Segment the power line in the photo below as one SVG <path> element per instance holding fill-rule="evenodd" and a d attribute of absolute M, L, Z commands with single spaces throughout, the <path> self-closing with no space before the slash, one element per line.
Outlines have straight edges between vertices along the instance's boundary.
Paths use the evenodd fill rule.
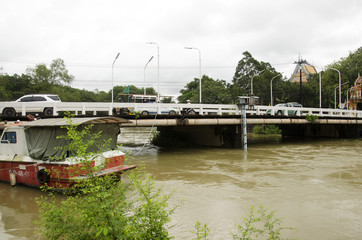
<path fill-rule="evenodd" d="M 0 58 L 0 62 L 5 62 L 21 64 L 50 64 L 50 62 L 49 61 L 27 60 L 20 60 L 5 58 Z M 94 68 L 112 68 L 111 64 L 99 64 L 79 63 L 67 63 L 66 66 L 69 67 L 75 67 Z M 180 66 L 172 65 L 166 66 L 168 65 L 164 66 L 160 66 L 161 69 L 196 69 L 199 67 L 197 66 Z M 145 67 L 142 65 L 117 65 L 119 66 L 114 66 L 114 68 L 125 69 L 142 69 Z M 203 68 L 208 69 L 228 69 L 232 68 L 233 69 L 237 67 L 235 66 L 230 66 L 227 65 L 223 66 L 203 66 Z M 288 62 L 289 63 L 270 63 L 273 65 L 288 65 L 293 64 Z M 152 66 L 148 68 L 155 69 L 158 67 Z"/>

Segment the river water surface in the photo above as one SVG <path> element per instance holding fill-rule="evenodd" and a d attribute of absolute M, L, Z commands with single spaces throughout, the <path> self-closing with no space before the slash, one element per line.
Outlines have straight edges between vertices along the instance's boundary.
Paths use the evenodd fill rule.
<path fill-rule="evenodd" d="M 195 236 L 191 232 L 197 221 L 208 225 L 210 230 L 209 239 L 232 239 L 232 234 L 236 229 L 235 224 L 242 224 L 242 217 L 247 215 L 251 206 L 261 205 L 275 212 L 276 216 L 282 218 L 284 226 L 297 228 L 284 236 L 302 239 L 362 239 L 362 140 L 339 140 L 335 139 L 319 140 L 305 140 L 282 139 L 278 136 L 260 137 L 248 136 L 249 145 L 247 152 L 240 149 L 198 148 L 186 149 L 160 149 L 147 145 L 143 147 L 149 137 L 149 129 L 127 129 L 122 132 L 120 140 L 124 143 L 123 149 L 133 155 L 135 164 L 143 164 L 147 172 L 153 175 L 158 185 L 162 186 L 165 193 L 174 192 L 169 205 L 184 201 L 172 216 L 173 228 L 169 231 L 177 239 L 191 239 Z M 36 239 L 34 222 L 38 213 L 35 198 L 42 194 L 39 190 L 21 186 L 11 187 L 5 183 L 0 183 L 0 239 Z"/>

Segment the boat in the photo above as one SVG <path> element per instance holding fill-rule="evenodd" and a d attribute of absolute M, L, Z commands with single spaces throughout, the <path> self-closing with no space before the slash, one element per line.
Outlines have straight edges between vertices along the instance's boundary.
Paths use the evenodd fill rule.
<path fill-rule="evenodd" d="M 0 124 L 1 139 L 0 148 L 0 181 L 8 182 L 12 185 L 18 184 L 22 184 L 34 187 L 39 187 L 46 186 L 58 189 L 68 189 L 84 179 L 95 177 L 101 177 L 111 173 L 119 177 L 126 171 L 136 168 L 136 165 L 125 165 L 125 154 L 117 148 L 117 137 L 120 132 L 120 124 L 128 121 L 127 120 L 113 117 L 94 117 L 92 118 L 70 118 L 71 122 L 66 118 L 51 118 L 32 121 L 25 121 L 7 122 Z M 100 134 L 99 140 L 110 139 L 108 143 L 111 150 L 99 151 L 96 146 L 92 147 L 89 151 L 94 152 L 98 152 L 91 155 L 91 161 L 84 163 L 77 156 L 73 156 L 70 152 L 58 147 L 66 145 L 68 139 L 58 136 L 67 136 L 66 125 L 77 125 L 77 129 L 83 129 L 91 125 L 91 134 L 96 133 Z M 96 173 L 91 173 L 85 170 L 84 165 L 93 167 L 100 166 Z"/>

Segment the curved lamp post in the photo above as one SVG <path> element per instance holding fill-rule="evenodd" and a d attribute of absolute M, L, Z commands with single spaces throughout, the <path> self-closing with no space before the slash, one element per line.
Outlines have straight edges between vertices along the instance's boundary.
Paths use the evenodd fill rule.
<path fill-rule="evenodd" d="M 153 44 L 157 46 L 157 62 L 158 76 L 157 89 L 158 99 L 157 97 L 157 102 L 159 102 L 160 94 L 159 88 L 160 80 L 159 70 L 160 70 L 159 62 L 160 58 L 159 51 L 159 45 L 155 42 L 147 42 L 147 44 Z"/>
<path fill-rule="evenodd" d="M 278 74 L 271 79 L 270 87 L 271 99 L 271 106 L 273 106 L 273 102 L 272 89 L 272 84 L 273 78 L 274 80 L 277 76 L 282 75 L 280 73 Z"/>
<path fill-rule="evenodd" d="M 348 89 L 346 93 L 347 93 L 347 110 L 349 110 L 349 105 L 350 107 L 349 100 L 349 94 L 350 90 L 354 87 L 352 87 Z"/>
<path fill-rule="evenodd" d="M 334 68 L 329 68 L 329 69 L 337 71 L 339 75 L 339 106 L 341 106 L 341 74 L 339 70 Z"/>
<path fill-rule="evenodd" d="M 199 103 L 202 103 L 202 98 L 201 83 L 201 77 L 202 79 L 201 70 L 201 53 L 199 49 L 198 48 L 190 47 L 185 47 L 185 49 L 193 49 L 198 51 L 199 55 L 199 78 L 200 76 L 199 80 L 200 78 L 199 82 L 200 86 L 199 87 Z"/>
<path fill-rule="evenodd" d="M 334 94 L 335 106 L 335 110 L 336 108 L 336 90 L 339 86 L 339 90 L 341 87 L 342 86 L 348 83 L 349 82 L 346 82 L 344 83 L 343 84 L 336 87 L 335 86 Z M 341 107 L 341 98 L 339 101 L 339 107 Z"/>
<path fill-rule="evenodd" d="M 119 53 L 118 53 L 115 58 L 112 65 L 112 83 L 111 98 L 112 98 L 111 101 L 113 103 L 114 96 L 113 95 L 113 87 L 114 89 L 113 82 L 113 70 L 115 62 L 119 56 L 121 54 Z"/>
<path fill-rule="evenodd" d="M 253 76 L 251 79 L 251 95 L 253 95 L 253 79 L 255 76 L 259 76 L 260 74 L 266 70 L 266 69 L 263 70 L 254 75 Z"/>
<path fill-rule="evenodd" d="M 146 83 L 145 85 L 146 79 L 146 68 L 149 63 L 150 63 L 154 56 L 152 56 L 145 65 L 144 70 L 144 95 L 146 95 Z"/>

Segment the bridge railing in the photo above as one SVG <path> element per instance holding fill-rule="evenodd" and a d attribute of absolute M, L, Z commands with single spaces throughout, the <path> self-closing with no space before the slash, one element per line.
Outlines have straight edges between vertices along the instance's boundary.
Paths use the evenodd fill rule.
<path fill-rule="evenodd" d="M 0 102 L 0 113 L 5 113 L 2 111 L 6 108 L 11 108 L 15 109 L 17 113 L 20 113 L 25 116 L 28 112 L 42 112 L 47 108 L 52 110 L 55 117 L 60 112 L 64 112 L 68 111 L 73 112 L 77 115 L 96 115 L 102 112 L 109 115 L 113 114 L 113 108 L 130 108 L 131 111 L 140 112 L 146 110 L 151 113 L 166 114 L 173 109 L 179 115 L 183 109 L 191 108 L 194 109 L 197 114 L 202 115 L 240 115 L 240 111 L 237 105 L 229 104 L 185 104 L 163 103 L 121 103 L 99 102 L 50 102 L 38 103 L 16 102 Z M 362 118 L 362 111 L 339 109 L 315 108 L 295 108 L 287 107 L 265 106 L 256 105 L 254 106 L 248 106 L 247 111 L 248 114 L 257 115 L 294 115 L 298 116 L 315 115 L 323 117 Z"/>
<path fill-rule="evenodd" d="M 290 115 L 301 116 L 314 115 L 322 117 L 333 117 L 362 118 L 362 111 L 352 110 L 340 109 L 318 108 L 301 108 L 285 107 L 265 106 L 255 106 L 255 112 L 252 111 L 249 113 L 253 114 L 260 115 L 273 115 L 271 116 L 277 115 L 292 116 Z"/>

